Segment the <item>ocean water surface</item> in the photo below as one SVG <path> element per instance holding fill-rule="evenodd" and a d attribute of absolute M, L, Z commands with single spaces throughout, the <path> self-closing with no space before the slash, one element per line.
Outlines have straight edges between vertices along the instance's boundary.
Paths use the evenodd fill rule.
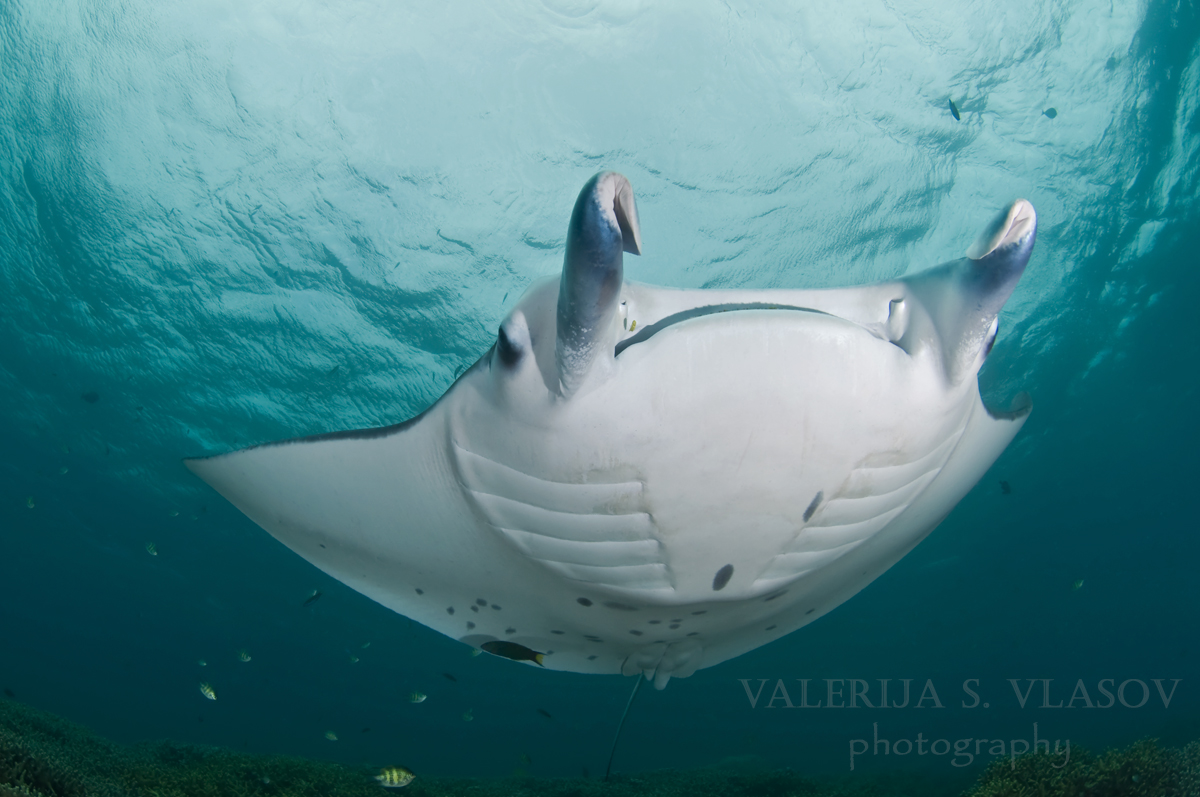
<path fill-rule="evenodd" d="M 1098 750 L 1152 736 L 1172 746 L 1200 739 L 1200 527 L 1196 519 L 1200 264 L 1200 16 L 1193 2 L 832 3 L 469 2 L 422 8 L 372 0 L 284 3 L 13 0 L 0 8 L 0 683 L 11 698 L 83 724 L 118 742 L 159 739 L 378 766 L 400 762 L 425 775 L 600 776 L 633 679 L 545 671 L 484 655 L 381 607 L 293 555 L 186 470 L 180 460 L 281 438 L 396 423 L 420 413 L 492 344 L 498 324 L 535 279 L 559 272 L 569 211 L 583 182 L 603 168 L 623 172 L 636 190 L 644 253 L 625 260 L 626 279 L 684 288 L 846 287 L 900 276 L 960 256 L 996 210 L 1023 196 L 1039 210 L 1038 242 L 979 381 L 996 406 L 1025 389 L 1034 399 L 1030 421 L 996 464 L 928 540 L 847 603 L 794 635 L 635 699 L 615 759 L 620 772 L 740 765 L 827 775 L 913 771 L 970 779 L 1033 736 Z"/>

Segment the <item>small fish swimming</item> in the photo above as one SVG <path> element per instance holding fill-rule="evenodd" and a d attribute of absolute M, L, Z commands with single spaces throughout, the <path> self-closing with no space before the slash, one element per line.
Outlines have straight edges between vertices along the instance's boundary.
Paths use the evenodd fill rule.
<path fill-rule="evenodd" d="M 370 647 L 371 643 L 370 641 L 366 641 L 368 642 L 364 642 L 361 646 L 362 649 L 366 649 Z"/>
<path fill-rule="evenodd" d="M 401 788 L 406 786 L 414 780 L 415 776 L 410 770 L 405 767 L 387 767 L 382 769 L 375 778 L 384 788 Z"/>
<path fill-rule="evenodd" d="M 423 702 L 427 699 L 427 695 L 425 693 L 418 691 L 413 691 L 409 697 L 410 702 L 414 704 L 418 704 Z"/>
<path fill-rule="evenodd" d="M 469 709 L 462 715 L 462 719 L 467 722 L 473 721 L 473 709 Z"/>
<path fill-rule="evenodd" d="M 473 658 L 478 656 L 482 654 L 482 650 L 478 648 L 472 648 L 469 652 L 469 656 Z"/>
<path fill-rule="evenodd" d="M 207 666 L 207 662 L 203 659 L 199 659 L 197 662 L 198 666 L 203 667 Z"/>
<path fill-rule="evenodd" d="M 544 666 L 543 662 L 544 654 L 537 652 L 517 643 L 502 641 L 488 641 L 479 646 L 488 653 L 515 661 L 529 661 L 535 663 L 539 666 Z"/>
<path fill-rule="evenodd" d="M 202 695 L 206 698 L 214 701 L 218 698 L 215 689 L 208 683 L 200 683 L 199 688 Z"/>
<path fill-rule="evenodd" d="M 443 677 L 452 682 L 456 683 L 458 679 L 452 674 L 447 672 L 442 672 Z"/>
<path fill-rule="evenodd" d="M 338 738 L 335 732 L 331 731 L 327 731 L 324 735 L 325 738 L 330 741 L 338 741 Z"/>
<path fill-rule="evenodd" d="M 538 713 L 547 719 L 553 720 L 552 715 L 547 711 L 541 708 L 537 708 L 537 713 Z"/>
<path fill-rule="evenodd" d="M 949 101 L 949 109 L 953 116 L 956 121 L 961 121 L 959 110 L 951 98 Z"/>
<path fill-rule="evenodd" d="M 64 475 L 68 473 L 69 471 L 68 467 L 64 466 L 62 466 L 59 471 L 60 475 Z"/>
<path fill-rule="evenodd" d="M 302 603 L 302 607 L 308 607 L 320 599 L 323 593 L 318 589 L 314 589 Z"/>
<path fill-rule="evenodd" d="M 31 509 L 35 508 L 36 504 L 35 504 L 33 496 L 27 496 L 27 507 Z"/>
<path fill-rule="evenodd" d="M 1079 579 L 1074 581 L 1072 585 L 1073 590 L 1077 590 L 1081 589 L 1084 583 L 1084 579 Z"/>
<path fill-rule="evenodd" d="M 157 551 L 156 546 L 154 542 L 148 542 L 145 546 L 146 551 L 152 556 L 157 556 Z"/>
<path fill-rule="evenodd" d="M 349 657 L 351 663 L 357 663 L 361 660 L 356 656 L 352 654 Z"/>
<path fill-rule="evenodd" d="M 1057 114 L 1057 109 L 1051 107 L 1043 111 L 1043 113 L 1047 118 L 1052 119 L 1056 118 Z"/>
<path fill-rule="evenodd" d="M 1000 485 L 1002 493 L 1006 495 L 1011 494 L 1011 488 L 1010 484 L 1006 481 L 1000 481 Z"/>
<path fill-rule="evenodd" d="M 172 510 L 169 514 L 170 517 L 177 517 L 180 513 L 176 510 Z"/>
<path fill-rule="evenodd" d="M 241 662 L 247 662 L 251 661 L 251 657 L 245 649 L 239 651 L 238 657 Z"/>

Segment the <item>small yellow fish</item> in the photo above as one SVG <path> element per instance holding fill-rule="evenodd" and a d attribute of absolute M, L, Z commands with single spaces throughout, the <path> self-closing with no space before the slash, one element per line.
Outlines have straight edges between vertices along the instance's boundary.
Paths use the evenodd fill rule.
<path fill-rule="evenodd" d="M 632 332 L 636 330 L 637 322 L 636 320 L 635 320 L 631 322 L 629 327 L 629 331 Z"/>
<path fill-rule="evenodd" d="M 197 662 L 198 666 L 203 667 L 207 666 L 207 662 L 203 659 L 199 659 Z"/>
<path fill-rule="evenodd" d="M 1084 581 L 1083 579 L 1079 579 L 1074 581 L 1072 587 L 1075 591 L 1083 587 Z"/>
<path fill-rule="evenodd" d="M 324 735 L 325 738 L 330 741 L 337 741 L 338 739 L 337 735 L 332 731 L 327 731 Z"/>
<path fill-rule="evenodd" d="M 419 691 L 414 691 L 410 696 L 410 702 L 416 704 L 422 703 L 427 699 L 427 695 Z"/>
<path fill-rule="evenodd" d="M 462 719 L 467 722 L 473 721 L 473 709 L 469 709 L 462 715 Z"/>
<path fill-rule="evenodd" d="M 151 542 L 147 542 L 145 546 L 146 551 L 152 556 L 157 556 L 157 552 L 155 543 Z"/>
<path fill-rule="evenodd" d="M 415 779 L 415 775 L 408 769 L 404 767 L 387 767 L 382 769 L 375 778 L 384 788 L 401 788 L 408 785 Z"/>
<path fill-rule="evenodd" d="M 31 509 L 35 508 L 35 504 L 33 496 L 27 496 L 27 507 Z"/>
<path fill-rule="evenodd" d="M 251 661 L 251 657 L 245 649 L 244 649 L 239 652 L 238 656 L 239 660 L 243 662 L 247 662 Z"/>
<path fill-rule="evenodd" d="M 201 693 L 205 698 L 216 701 L 217 697 L 215 689 L 209 683 L 201 683 L 199 687 Z"/>

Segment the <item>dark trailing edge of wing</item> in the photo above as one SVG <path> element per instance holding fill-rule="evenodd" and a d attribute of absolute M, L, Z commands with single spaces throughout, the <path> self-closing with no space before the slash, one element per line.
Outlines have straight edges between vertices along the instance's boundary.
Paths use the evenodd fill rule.
<path fill-rule="evenodd" d="M 264 443 L 225 453 L 201 457 L 184 458 L 184 462 L 220 457 L 228 454 L 257 449 L 295 444 L 342 440 L 358 440 L 381 439 L 405 431 L 413 426 L 435 408 L 451 391 L 456 383 L 489 361 L 494 344 L 480 359 L 460 375 L 439 399 L 419 414 L 405 421 L 390 426 L 362 429 L 337 431 Z"/>

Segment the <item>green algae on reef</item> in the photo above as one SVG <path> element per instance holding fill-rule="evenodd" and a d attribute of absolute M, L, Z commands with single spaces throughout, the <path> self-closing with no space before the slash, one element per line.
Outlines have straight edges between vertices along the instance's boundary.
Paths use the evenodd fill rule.
<path fill-rule="evenodd" d="M 950 797 L 958 790 L 914 773 L 822 780 L 808 779 L 791 770 L 749 772 L 720 768 L 621 775 L 606 783 L 597 779 L 467 778 L 421 777 L 402 790 L 385 790 L 373 779 L 378 770 L 291 757 L 245 754 L 219 748 L 166 742 L 121 746 L 54 715 L 0 697 L 0 797 L 362 797 L 400 794 L 412 797 L 751 797 Z M 965 797 L 1200 797 L 1200 741 L 1179 749 L 1162 748 L 1148 739 L 1121 751 L 1108 751 L 1097 757 L 1075 748 L 1068 766 L 1054 769 L 1061 756 L 1031 754 L 991 764 Z"/>

